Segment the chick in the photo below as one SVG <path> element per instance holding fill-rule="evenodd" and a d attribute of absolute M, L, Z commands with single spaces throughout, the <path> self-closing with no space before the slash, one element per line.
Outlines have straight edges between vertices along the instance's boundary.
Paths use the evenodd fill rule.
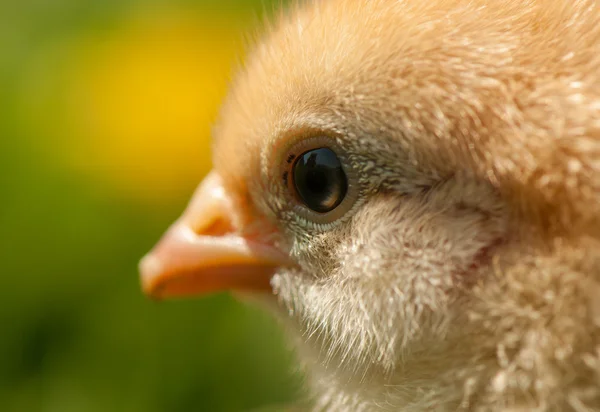
<path fill-rule="evenodd" d="M 282 16 L 252 50 L 245 66 L 235 79 L 214 131 L 214 169 L 199 187 L 187 210 L 141 264 L 143 289 L 152 296 L 162 298 L 226 290 L 259 293 L 268 298 L 284 320 L 309 375 L 315 410 L 338 411 L 577 411 L 600 410 L 600 7 L 594 0 L 473 1 L 469 0 L 325 0 L 305 2 Z"/>

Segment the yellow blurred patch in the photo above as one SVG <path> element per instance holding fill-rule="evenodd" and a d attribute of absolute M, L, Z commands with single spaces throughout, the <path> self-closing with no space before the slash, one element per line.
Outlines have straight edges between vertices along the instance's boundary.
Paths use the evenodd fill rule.
<path fill-rule="evenodd" d="M 241 51 L 243 19 L 237 16 L 219 15 L 192 16 L 179 14 L 167 16 L 163 14 L 132 20 L 122 29 L 76 42 L 70 49 L 66 71 L 64 75 L 64 100 L 59 115 L 65 117 L 60 123 L 64 129 L 65 149 L 61 155 L 68 166 L 101 184 L 107 184 L 124 196 L 131 196 L 153 202 L 165 200 L 189 191 L 191 182 L 196 182 L 210 169 L 210 127 L 231 76 L 232 66 Z"/>

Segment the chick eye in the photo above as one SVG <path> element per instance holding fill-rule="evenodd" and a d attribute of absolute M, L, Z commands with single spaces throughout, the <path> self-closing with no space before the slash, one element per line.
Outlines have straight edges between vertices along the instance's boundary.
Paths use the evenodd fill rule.
<path fill-rule="evenodd" d="M 293 182 L 297 195 L 308 208 L 318 213 L 326 213 L 332 211 L 343 201 L 348 189 L 348 182 L 340 160 L 334 151 L 325 147 L 321 147 L 306 152 L 298 156 L 292 168 L 293 176 Z"/>
<path fill-rule="evenodd" d="M 281 197 L 272 196 L 272 200 L 278 200 L 272 206 L 276 212 L 289 211 L 293 214 L 281 214 L 285 221 L 292 217 L 296 226 L 315 233 L 328 230 L 345 221 L 362 201 L 360 180 L 346 150 L 339 141 L 328 136 L 318 134 L 311 136 L 300 134 L 294 139 L 290 139 L 292 144 L 282 147 L 282 151 L 271 152 L 281 161 L 280 176 L 283 182 Z"/>

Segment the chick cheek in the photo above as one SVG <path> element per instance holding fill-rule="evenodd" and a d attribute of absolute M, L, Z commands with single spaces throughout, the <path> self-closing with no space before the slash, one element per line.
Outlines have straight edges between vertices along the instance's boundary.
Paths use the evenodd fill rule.
<path fill-rule="evenodd" d="M 150 297 L 159 298 L 184 297 L 228 290 L 256 291 L 271 292 L 270 279 L 277 267 L 287 264 L 287 258 L 265 239 L 268 237 L 255 232 L 251 235 L 241 235 L 244 231 L 239 222 L 244 221 L 244 211 L 234 204 L 224 187 L 218 174 L 214 172 L 207 176 L 194 195 L 188 207 L 179 220 L 175 222 L 155 247 L 140 263 L 140 269 L 142 288 Z"/>

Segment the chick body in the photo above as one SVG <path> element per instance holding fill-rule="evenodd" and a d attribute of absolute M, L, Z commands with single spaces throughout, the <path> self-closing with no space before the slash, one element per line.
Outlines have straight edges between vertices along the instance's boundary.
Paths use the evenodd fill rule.
<path fill-rule="evenodd" d="M 294 262 L 277 269 L 271 281 L 286 323 L 311 378 L 316 410 L 341 411 L 433 410 L 518 411 L 600 410 L 600 307 L 597 303 L 600 285 L 600 9 L 594 0 L 469 1 L 463 0 L 328 0 L 309 2 L 289 11 L 261 37 L 234 81 L 215 129 L 214 165 L 225 189 L 246 214 L 228 230 L 247 235 L 269 229 L 269 241 Z M 346 165 L 353 202 L 336 220 L 308 213 L 291 194 L 286 163 L 301 153 L 297 145 L 312 138 L 337 149 Z"/>

